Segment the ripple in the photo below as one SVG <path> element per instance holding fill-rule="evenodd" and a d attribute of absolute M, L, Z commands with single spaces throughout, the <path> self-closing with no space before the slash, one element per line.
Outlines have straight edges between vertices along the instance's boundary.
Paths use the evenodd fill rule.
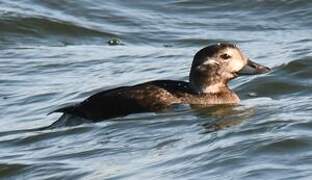
<path fill-rule="evenodd" d="M 1 28 L 0 33 L 6 34 L 4 41 L 14 41 L 14 39 L 9 39 L 12 35 L 16 34 L 20 41 L 22 40 L 26 42 L 29 40 L 33 41 L 50 42 L 60 43 L 58 45 L 81 44 L 81 41 L 89 42 L 93 40 L 100 41 L 100 44 L 105 44 L 105 40 L 111 37 L 117 37 L 117 35 L 109 32 L 107 32 L 83 25 L 72 22 L 67 22 L 62 20 L 54 19 L 43 17 L 21 17 L 17 18 L 11 18 L 7 20 L 0 20 L 0 24 Z M 75 40 L 77 36 L 79 39 Z"/>
<path fill-rule="evenodd" d="M 312 81 L 308 80 L 312 78 L 311 68 L 312 66 L 312 62 L 310 57 L 305 57 L 305 58 L 297 60 L 292 61 L 285 65 L 283 65 L 273 69 L 274 70 L 270 74 L 255 78 L 248 82 L 242 85 L 237 88 L 238 92 L 244 97 L 248 96 L 250 92 L 254 93 L 258 96 L 273 97 L 277 97 L 288 96 L 292 93 L 298 94 L 310 94 L 311 92 Z"/>
<path fill-rule="evenodd" d="M 189 0 L 147 1 L 139 0 L 135 2 L 107 0 L 81 1 L 17 0 L 0 2 L 0 157 L 0 179 L 181 179 L 302 179 L 311 177 L 311 119 L 312 115 L 311 98 L 312 75 L 311 70 L 311 29 L 312 3 L 306 0 L 235 0 L 230 2 L 222 1 Z M 257 76 L 248 76 L 239 78 L 231 82 L 243 100 L 239 106 L 218 106 L 207 108 L 198 108 L 187 106 L 177 106 L 172 112 L 135 114 L 94 124 L 75 118 L 70 121 L 59 121 L 52 126 L 48 126 L 58 118 L 59 114 L 46 116 L 46 113 L 61 104 L 79 101 L 98 91 L 115 87 L 129 85 L 156 79 L 175 79 L 186 80 L 194 53 L 203 46 L 222 41 L 237 42 L 246 54 L 257 61 L 273 67 L 270 73 Z M 126 46 L 109 46 L 106 41 L 118 37 Z"/>

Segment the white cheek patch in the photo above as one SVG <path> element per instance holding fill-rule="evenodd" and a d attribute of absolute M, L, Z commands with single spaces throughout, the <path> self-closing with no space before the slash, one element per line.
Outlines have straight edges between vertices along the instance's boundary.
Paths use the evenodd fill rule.
<path fill-rule="evenodd" d="M 230 55 L 231 55 L 232 58 L 229 61 L 228 68 L 229 66 L 230 71 L 235 72 L 236 72 L 242 69 L 245 65 L 245 60 L 243 59 L 246 59 L 245 55 L 242 53 L 241 53 L 239 49 L 227 49 L 225 52 Z"/>
<path fill-rule="evenodd" d="M 233 71 L 237 71 L 241 70 L 244 66 L 244 65 L 243 61 L 239 60 L 234 60 L 232 61 L 231 62 L 230 66 L 232 70 Z"/>
<path fill-rule="evenodd" d="M 211 67 L 219 66 L 220 64 L 219 62 L 214 59 L 211 59 L 207 60 L 200 65 L 195 68 L 198 69 L 200 71 L 207 71 L 208 68 Z"/>
<path fill-rule="evenodd" d="M 206 61 L 202 64 L 205 65 L 219 65 L 219 62 L 213 59 L 210 59 Z"/>
<path fill-rule="evenodd" d="M 208 59 L 210 60 L 207 60 L 201 64 L 202 65 L 197 66 L 197 69 L 201 71 L 207 71 L 207 68 L 210 67 L 217 65 L 219 65 L 219 62 L 213 59 Z"/>

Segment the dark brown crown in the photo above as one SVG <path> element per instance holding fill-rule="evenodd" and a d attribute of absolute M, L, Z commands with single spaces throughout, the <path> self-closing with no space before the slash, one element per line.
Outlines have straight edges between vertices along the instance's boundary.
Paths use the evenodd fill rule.
<path fill-rule="evenodd" d="M 213 57 L 215 54 L 220 53 L 218 52 L 227 48 L 233 48 L 237 49 L 237 46 L 235 44 L 227 43 L 219 43 L 217 44 L 211 45 L 204 48 L 197 52 L 194 57 L 192 66 L 196 66 L 201 64 L 205 61 L 206 61 L 208 57 Z"/>

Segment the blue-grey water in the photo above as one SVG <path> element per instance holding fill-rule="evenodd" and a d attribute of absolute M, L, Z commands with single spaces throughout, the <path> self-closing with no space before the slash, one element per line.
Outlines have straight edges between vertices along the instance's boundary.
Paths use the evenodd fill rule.
<path fill-rule="evenodd" d="M 236 0 L 232 1 L 178 0 L 156 1 L 128 0 L 0 0 L 0 179 L 184 179 L 312 179 L 312 8 L 312 0 Z M 76 126 L 63 126 L 51 129 L 35 129 L 48 126 L 59 118 L 60 114 L 46 114 L 63 104 L 77 102 L 102 89 L 134 84 L 156 79 L 168 79 L 187 80 L 192 57 L 196 51 L 207 45 L 222 41 L 236 42 L 253 60 L 272 67 L 272 72 L 260 76 L 242 77 L 231 82 L 231 86 L 240 96 L 242 100 L 239 106 L 210 108 L 194 110 L 186 106 L 168 112 L 135 114 L 98 123 L 88 123 Z M 110 46 L 107 42 L 113 38 L 119 39 L 123 45 Z"/>

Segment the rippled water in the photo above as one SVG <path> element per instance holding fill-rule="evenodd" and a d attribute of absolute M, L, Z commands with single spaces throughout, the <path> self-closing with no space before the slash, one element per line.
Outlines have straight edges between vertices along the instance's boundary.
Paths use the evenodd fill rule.
<path fill-rule="evenodd" d="M 197 0 L 164 1 L 78 0 L 74 1 L 56 0 L 0 0 L 0 179 L 178 179 L 312 179 L 312 106 L 312 1 L 304 0 L 256 0 L 213 1 Z M 186 80 L 194 52 L 209 44 L 221 41 L 236 42 L 252 59 L 274 68 L 271 73 L 259 76 L 239 78 L 230 84 L 238 92 L 242 100 L 241 104 L 235 107 L 219 106 L 207 109 L 192 110 L 187 107 L 178 108 L 173 112 L 136 114 L 99 123 L 51 129 L 35 129 L 50 125 L 57 120 L 60 114 L 46 114 L 64 103 L 77 102 L 100 90 L 123 85 L 129 85 L 155 79 L 171 79 Z M 119 38 L 124 45 L 111 46 L 106 43 L 112 38 Z"/>

